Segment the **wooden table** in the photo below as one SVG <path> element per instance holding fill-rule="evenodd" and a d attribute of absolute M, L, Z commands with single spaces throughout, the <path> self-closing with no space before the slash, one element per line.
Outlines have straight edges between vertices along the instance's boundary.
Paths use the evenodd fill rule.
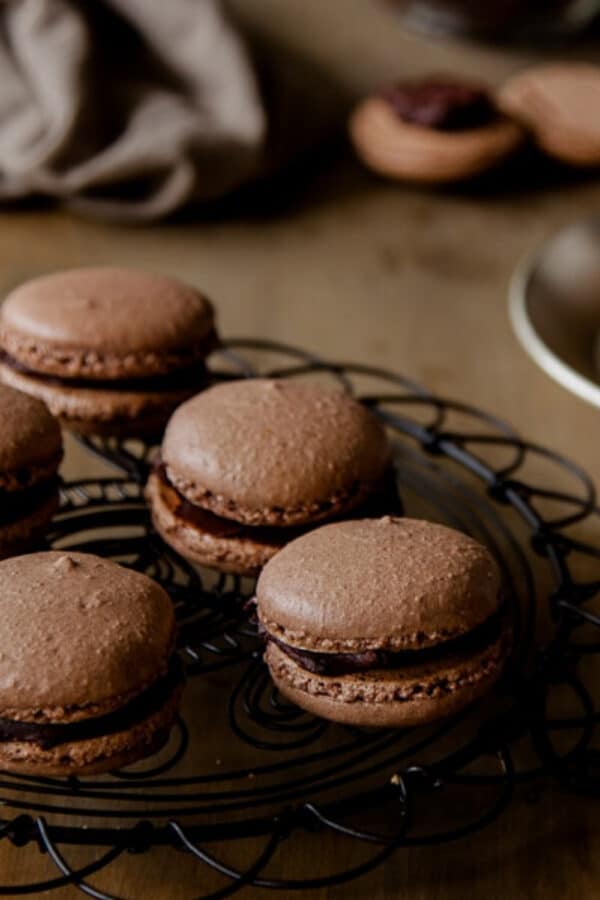
<path fill-rule="evenodd" d="M 507 281 L 517 261 L 561 225 L 600 206 L 600 180 L 582 180 L 556 186 L 503 187 L 480 194 L 456 191 L 433 193 L 385 183 L 364 172 L 345 151 L 318 170 L 295 175 L 291 201 L 273 215 L 247 210 L 232 217 L 138 229 L 94 224 L 54 211 L 6 211 L 0 217 L 0 260 L 6 285 L 37 272 L 67 266 L 112 263 L 159 268 L 200 285 L 217 302 L 223 334 L 267 337 L 311 348 L 330 357 L 373 363 L 403 372 L 443 395 L 473 403 L 511 421 L 524 435 L 574 457 L 599 481 L 598 414 L 547 379 L 525 356 L 509 328 L 506 306 Z M 600 890 L 599 834 L 594 804 L 549 791 L 535 802 L 520 800 L 490 829 L 466 841 L 430 850 L 402 851 L 384 867 L 347 887 L 310 893 L 310 897 L 407 898 L 414 900 L 465 898 L 567 900 L 596 896 Z M 297 49 L 354 95 L 400 73 L 458 71 L 498 81 L 528 58 L 522 53 L 431 42 L 404 32 L 390 10 L 359 0 L 237 0 L 236 7 L 249 22 L 282 45 Z M 180 898 L 196 896 L 222 884 L 199 866 L 184 864 L 171 853 L 157 853 L 117 866 L 99 883 L 106 890 L 132 898 Z M 0 843 L 0 880 L 2 884 L 47 877 L 51 870 L 34 850 L 19 851 Z M 70 441 L 64 474 L 72 476 L 102 471 Z M 339 843 L 318 842 L 317 851 L 332 860 L 346 849 Z M 278 874 L 290 873 L 299 860 L 283 854 Z M 316 850 L 308 838 L 299 845 L 300 863 Z M 65 889 L 54 896 L 75 897 L 76 889 Z M 248 891 L 247 896 L 266 896 L 268 892 Z"/>

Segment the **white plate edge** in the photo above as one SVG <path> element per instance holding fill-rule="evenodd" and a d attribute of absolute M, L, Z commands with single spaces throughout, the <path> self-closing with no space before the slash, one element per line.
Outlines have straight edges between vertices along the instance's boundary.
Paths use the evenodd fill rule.
<path fill-rule="evenodd" d="M 578 373 L 559 358 L 541 339 L 531 323 L 527 309 L 527 287 L 534 268 L 539 258 L 541 248 L 529 255 L 518 264 L 511 277 L 508 292 L 510 321 L 517 338 L 525 351 L 547 375 L 562 386 L 594 406 L 600 409 L 600 388 L 588 379 Z"/>

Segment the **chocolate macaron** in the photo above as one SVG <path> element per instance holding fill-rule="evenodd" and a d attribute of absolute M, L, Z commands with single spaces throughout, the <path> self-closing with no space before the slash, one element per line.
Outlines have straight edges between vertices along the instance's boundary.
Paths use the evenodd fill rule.
<path fill-rule="evenodd" d="M 172 416 L 165 433 L 160 462 L 149 479 L 147 492 L 156 529 L 173 548 L 192 561 L 228 572 L 254 575 L 284 544 L 314 524 L 350 514 L 379 515 L 399 508 L 389 444 L 384 428 L 364 406 L 345 392 L 315 383 L 278 379 L 252 379 L 216 385 L 182 405 Z"/>
<path fill-rule="evenodd" d="M 0 558 L 27 551 L 42 535 L 59 506 L 59 489 L 58 470 L 62 457 L 62 442 L 59 424 L 41 401 L 6 386 L 0 384 Z"/>
<path fill-rule="evenodd" d="M 523 123 L 532 134 L 539 147 L 547 154 L 571 165 L 589 167 L 600 165 L 600 66 L 588 63 L 558 62 L 529 68 L 515 75 L 504 84 L 499 94 L 499 103 L 506 112 Z"/>
<path fill-rule="evenodd" d="M 208 300 L 194 288 L 170 277 L 130 269 L 107 267 L 68 270 L 36 278 L 11 291 L 0 309 L 0 379 L 45 401 L 52 413 L 72 429 L 84 433 L 127 435 L 147 435 L 161 431 L 174 408 L 198 391 L 206 384 L 205 358 L 216 345 L 213 309 Z"/>
<path fill-rule="evenodd" d="M 524 132 L 518 124 L 499 110 L 492 95 L 486 88 L 455 79 L 430 78 L 419 81 L 398 83 L 360 102 L 352 114 L 349 124 L 350 136 L 358 156 L 371 169 L 390 178 L 420 183 L 443 183 L 472 178 L 496 166 L 511 156 L 523 142 Z"/>
<path fill-rule="evenodd" d="M 499 571 L 489 552 L 476 541 L 453 529 L 421 520 L 384 517 L 377 520 L 357 520 L 323 526 L 289 544 L 265 566 L 257 584 L 256 597 L 259 622 L 267 642 L 265 658 L 274 681 L 281 693 L 305 710 L 334 721 L 365 726 L 413 726 L 453 714 L 487 692 L 500 675 L 509 648 L 507 617 L 502 608 Z"/>
<path fill-rule="evenodd" d="M 175 617 L 169 596 L 148 577 L 92 555 L 64 551 L 20 556 L 0 563 L 0 748 L 0 769 L 38 775 L 66 776 L 105 772 L 127 765 L 154 752 L 166 741 L 177 712 L 182 673 L 174 653 Z"/>

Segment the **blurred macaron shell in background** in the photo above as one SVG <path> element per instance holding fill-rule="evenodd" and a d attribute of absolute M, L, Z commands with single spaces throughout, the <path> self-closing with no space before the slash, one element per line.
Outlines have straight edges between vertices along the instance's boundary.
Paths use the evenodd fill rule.
<path fill-rule="evenodd" d="M 480 85 L 476 85 L 448 76 L 409 82 L 400 82 L 366 98 L 358 103 L 349 120 L 350 138 L 359 157 L 367 166 L 383 176 L 408 182 L 436 184 L 466 180 L 477 176 L 503 163 L 524 144 L 524 132 L 519 124 L 498 110 L 492 92 Z"/>
<path fill-rule="evenodd" d="M 567 62 L 554 62 L 528 68 L 508 79 L 498 92 L 498 101 L 501 108 L 520 122 L 526 127 L 541 150 L 561 161 L 574 166 L 593 167 L 600 165 L 600 67 L 589 63 Z"/>

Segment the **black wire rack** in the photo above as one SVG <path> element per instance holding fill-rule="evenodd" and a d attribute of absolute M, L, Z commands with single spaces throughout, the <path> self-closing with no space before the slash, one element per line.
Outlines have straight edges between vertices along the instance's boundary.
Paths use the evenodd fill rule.
<path fill-rule="evenodd" d="M 222 875 L 223 887 L 197 897 L 224 898 L 250 885 L 290 892 L 340 884 L 368 872 L 404 847 L 439 844 L 464 837 L 493 822 L 508 807 L 518 786 L 546 779 L 586 795 L 600 792 L 600 752 L 595 746 L 598 713 L 591 662 L 599 652 L 600 520 L 593 483 L 576 464 L 543 447 L 523 441 L 508 424 L 470 406 L 435 396 L 405 377 L 373 367 L 325 361 L 305 351 L 263 341 L 233 340 L 210 361 L 215 379 L 262 376 L 331 379 L 360 398 L 387 424 L 394 442 L 397 483 L 407 513 L 444 522 L 471 534 L 489 546 L 500 566 L 516 639 L 506 674 L 492 696 L 451 719 L 419 729 L 378 731 L 338 726 L 305 714 L 279 697 L 262 662 L 262 648 L 247 610 L 252 581 L 193 569 L 164 545 L 152 529 L 142 491 L 154 449 L 137 441 L 81 439 L 87 448 L 115 467 L 115 476 L 64 483 L 61 507 L 48 538 L 50 546 L 94 552 L 146 572 L 166 587 L 175 603 L 179 625 L 179 650 L 188 674 L 182 713 L 168 746 L 153 759 L 110 776 L 62 780 L 0 773 L 0 837 L 18 847 L 38 846 L 56 869 L 44 882 L 0 885 L 0 895 L 29 895 L 68 885 L 101 900 L 113 897 L 96 884 L 120 857 L 161 847 L 187 851 L 186 863 L 197 866 L 199 887 L 204 866 Z M 285 880 L 273 874 L 282 847 L 290 847 L 297 835 L 344 838 L 351 848 L 337 871 L 320 871 L 320 854 L 313 854 L 314 869 Z M 81 848 L 88 848 L 89 859 L 79 863 Z M 228 861 L 238 851 L 244 865 Z M 78 863 L 68 861 L 76 849 Z"/>

